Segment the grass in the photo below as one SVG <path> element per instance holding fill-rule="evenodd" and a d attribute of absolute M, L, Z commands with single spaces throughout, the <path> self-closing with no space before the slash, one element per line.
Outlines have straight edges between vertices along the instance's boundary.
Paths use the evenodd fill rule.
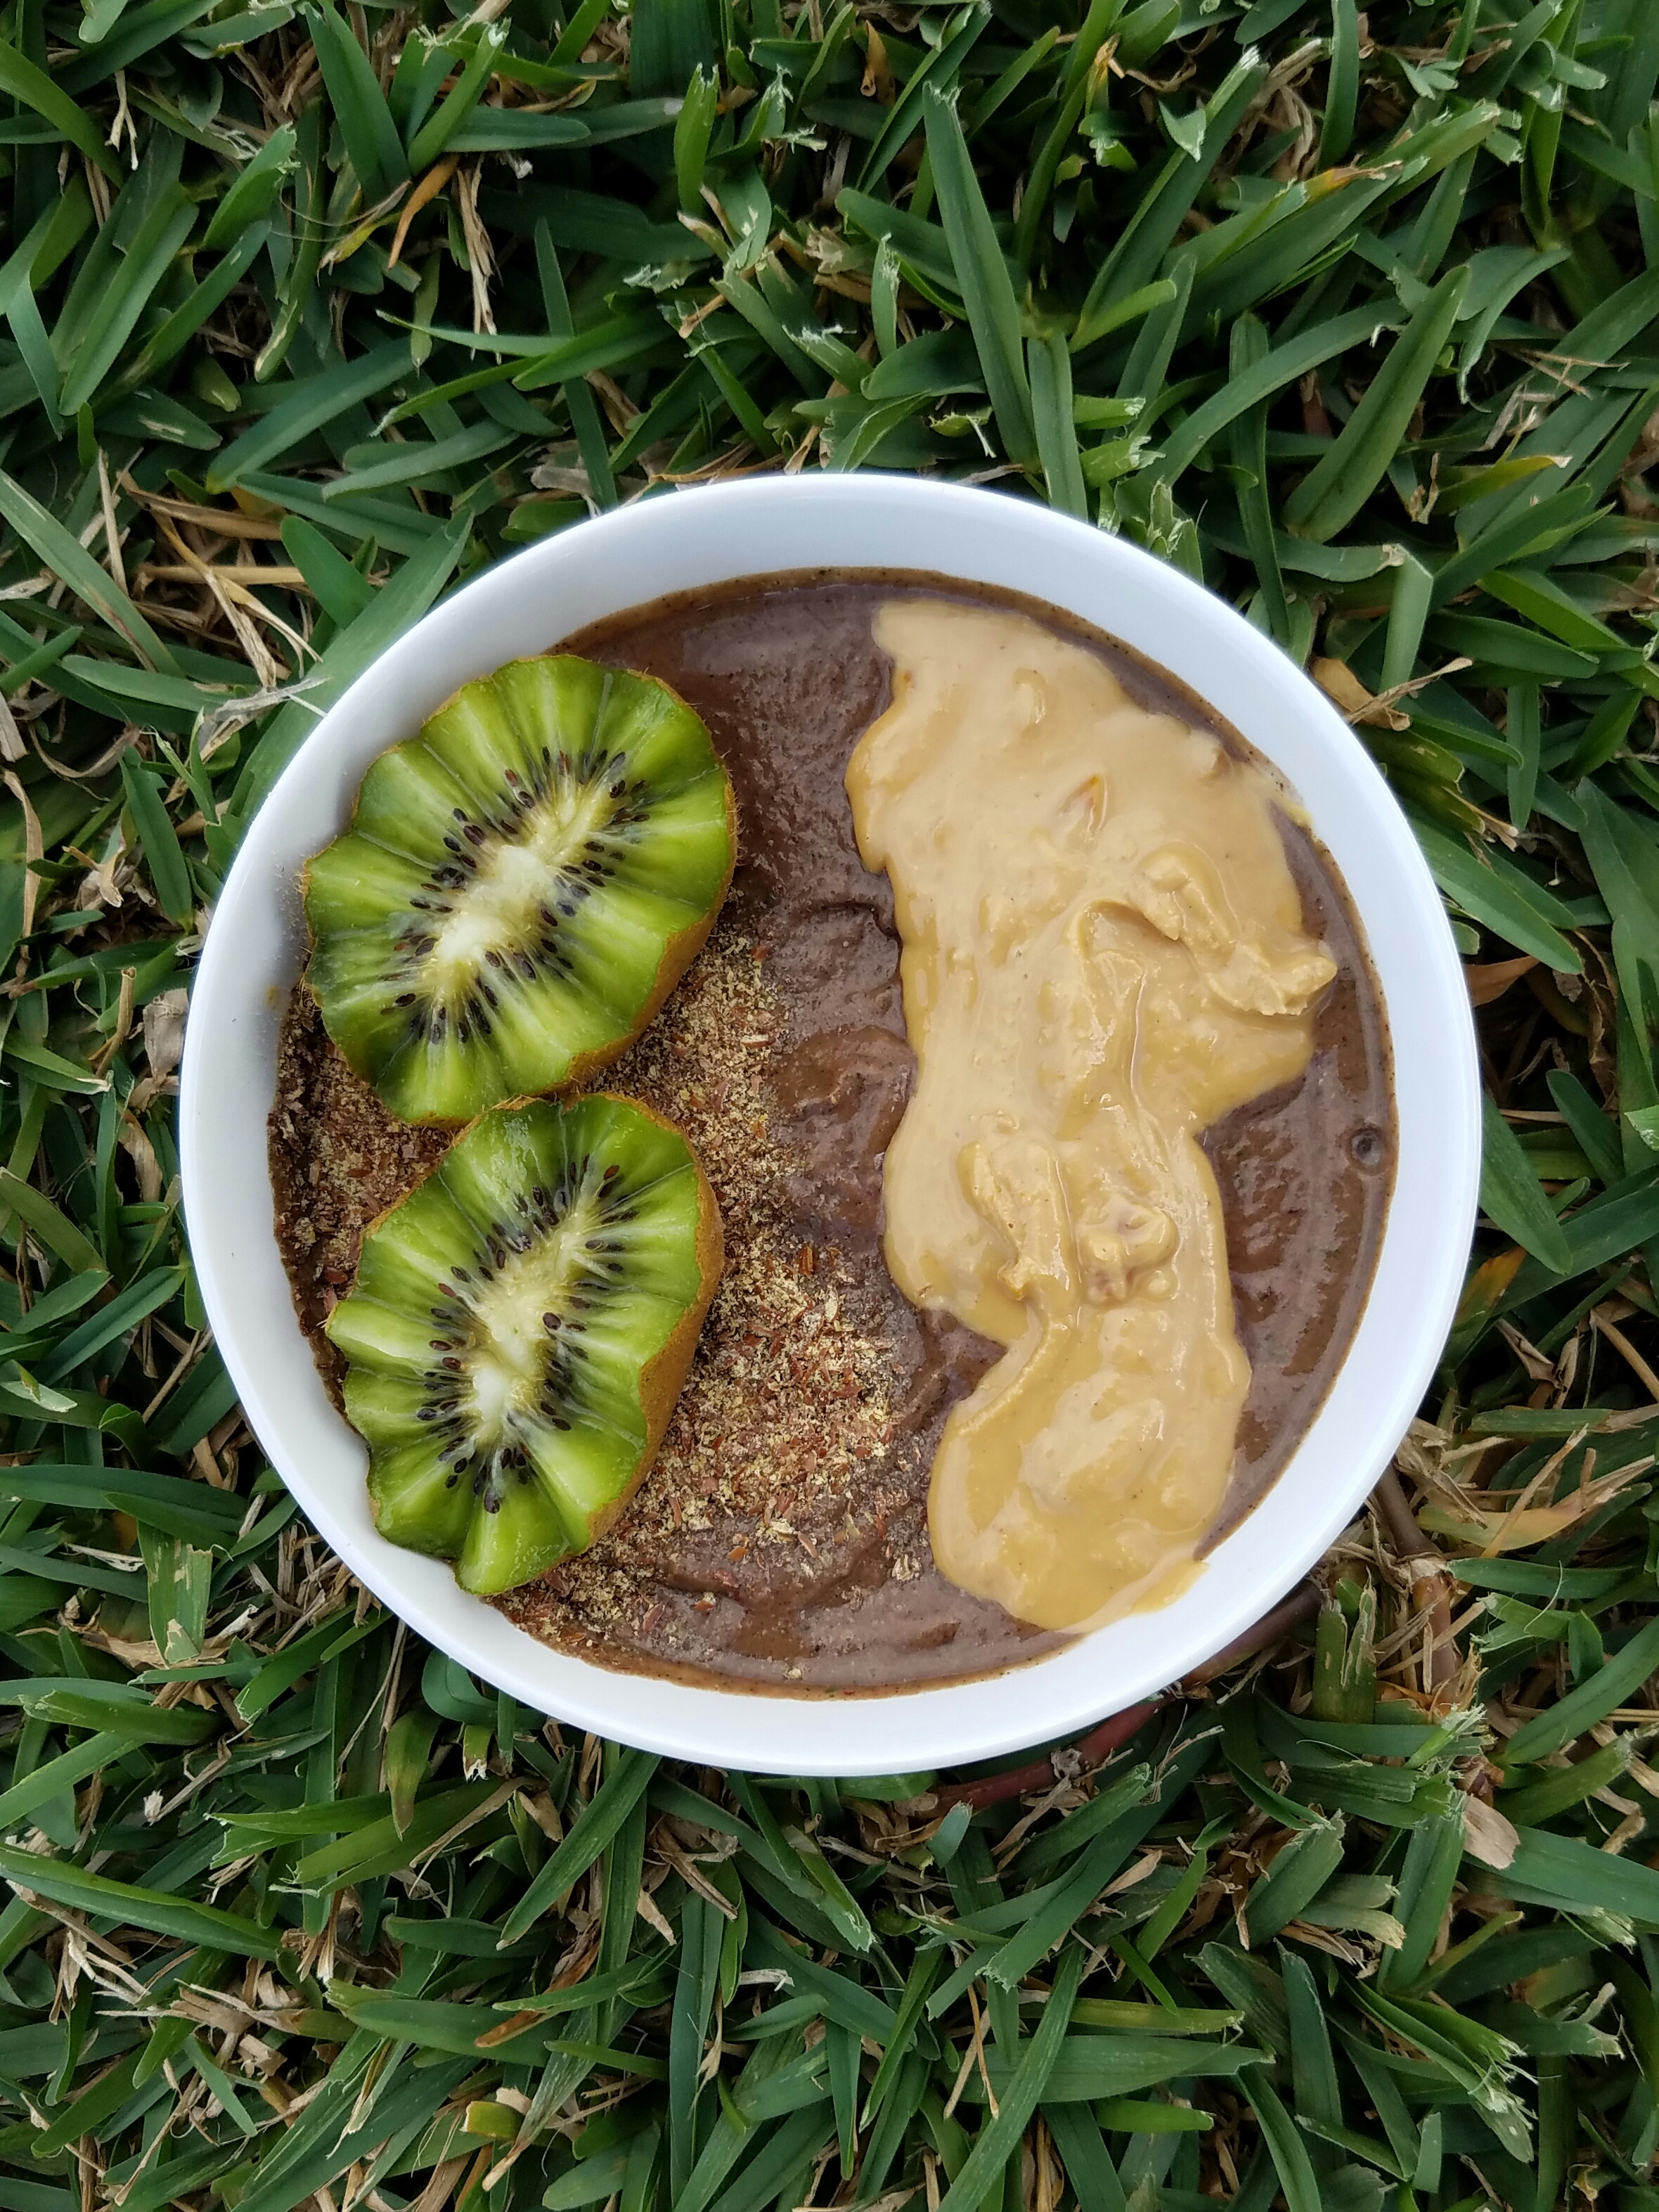
<path fill-rule="evenodd" d="M 6 2212 L 788 2212 L 795 2205 L 1338 2212 L 1659 2206 L 1659 1794 L 1654 1449 L 1659 1429 L 1659 672 L 1653 664 L 1659 526 L 1659 11 L 1650 1 L 974 0 L 954 9 L 835 0 L 488 0 L 474 12 L 285 0 L 9 0 L 0 17 L 0 2207 Z M 1365 1516 L 1326 1564 L 1318 1608 L 1247 1663 L 1006 1784 L 921 1776 L 842 1786 L 693 1772 L 561 1731 L 428 1653 L 325 1555 L 260 1458 L 205 1330 L 179 1221 L 171 1101 L 194 951 L 240 829 L 327 699 L 459 577 L 593 508 L 749 469 L 916 467 L 1049 501 L 1199 574 L 1308 665 L 1354 720 L 1420 833 L 1480 1002 L 1489 1097 L 1482 1231 L 1437 1392 Z"/>

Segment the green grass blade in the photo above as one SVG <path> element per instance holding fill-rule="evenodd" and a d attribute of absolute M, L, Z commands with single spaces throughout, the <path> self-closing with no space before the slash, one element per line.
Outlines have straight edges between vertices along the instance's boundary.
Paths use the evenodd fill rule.
<path fill-rule="evenodd" d="M 1503 1747 L 1504 1766 L 1534 1764 L 1572 1743 L 1607 1714 L 1623 1704 L 1634 1688 L 1659 1666 L 1659 1620 L 1650 1621 L 1598 1669 L 1545 1712 L 1522 1725 Z"/>
<path fill-rule="evenodd" d="M 601 1855 L 641 1798 L 659 1762 L 654 1755 L 627 1751 L 503 1923 L 501 1942 L 511 1942 L 531 1928 Z"/>
<path fill-rule="evenodd" d="M 1218 88 L 1206 109 L 1201 149 L 1196 156 L 1179 149 L 1170 155 L 1101 267 L 1085 300 L 1074 345 L 1079 349 L 1105 331 L 1107 315 L 1152 281 L 1193 206 L 1202 183 L 1220 156 L 1267 71 L 1255 52 L 1248 49 Z M 1127 39 L 1129 18 L 1122 27 Z"/>
<path fill-rule="evenodd" d="M 1558 1274 L 1565 1274 L 1571 1267 L 1571 1249 L 1523 1150 L 1489 1095 L 1483 1099 L 1483 1146 L 1480 1200 L 1484 1211 L 1508 1234 Z"/>
<path fill-rule="evenodd" d="M 118 181 L 122 173 L 100 130 L 69 93 L 46 71 L 4 40 L 0 40 L 0 90 L 20 100 L 42 116 L 92 164 L 107 176 Z"/>
<path fill-rule="evenodd" d="M 1240 2087 L 1255 2113 L 1285 2198 L 1288 2212 L 1322 2212 L 1321 2191 L 1304 2136 L 1271 2086 L 1264 2069 L 1249 2069 L 1240 2077 Z"/>
<path fill-rule="evenodd" d="M 1359 82 L 1359 40 L 1356 0 L 1331 0 L 1331 48 L 1324 112 L 1318 150 L 1319 167 L 1328 169 L 1340 161 L 1348 150 L 1353 134 Z"/>
<path fill-rule="evenodd" d="M 1024 2045 L 1015 2069 L 1000 2098 L 999 2112 L 979 2134 L 964 2165 L 942 2200 L 940 2212 L 969 2212 L 981 2203 L 993 2178 L 1006 2168 L 1041 2100 L 1059 2056 L 1081 1978 L 1083 1955 L 1074 1948 L 1069 1948 L 1055 1976 L 1053 1990 L 1036 2034 Z"/>
<path fill-rule="evenodd" d="M 404 484 L 432 485 L 447 471 L 469 466 L 514 441 L 516 433 L 487 419 L 440 440 L 405 441 L 386 448 L 386 459 L 369 461 L 365 455 L 374 448 L 354 448 L 351 467 L 324 487 L 325 500 L 347 498 Z"/>
<path fill-rule="evenodd" d="M 175 672 L 178 665 L 168 648 L 122 590 L 70 532 L 17 482 L 0 470 L 0 515 L 29 546 L 48 569 L 131 644 L 150 667 Z"/>
<path fill-rule="evenodd" d="M 194 896 L 187 867 L 155 779 L 129 751 L 121 757 L 120 769 L 127 799 L 162 909 L 179 927 L 188 926 L 194 911 Z"/>
<path fill-rule="evenodd" d="M 112 404 L 145 384 L 174 360 L 229 296 L 265 246 L 270 231 L 265 223 L 257 222 L 243 231 L 228 251 L 222 254 L 210 274 L 203 279 L 107 380 L 103 387 L 102 404 Z"/>
<path fill-rule="evenodd" d="M 1070 354 L 1063 337 L 1057 334 L 1028 342 L 1027 358 L 1036 434 L 1050 504 L 1060 511 L 1084 520 L 1090 519 L 1073 418 Z"/>
<path fill-rule="evenodd" d="M 410 177 L 410 165 L 384 94 L 367 56 L 350 31 L 326 0 L 307 13 L 319 64 L 356 176 L 368 201 L 378 201 Z"/>
<path fill-rule="evenodd" d="M 352 362 L 340 364 L 315 377 L 301 380 L 291 395 L 281 402 L 223 451 L 207 472 L 209 491 L 221 493 L 284 454 L 294 445 L 331 422 L 353 406 L 380 393 L 410 373 L 407 346 L 392 340 Z"/>
<path fill-rule="evenodd" d="M 1453 270 L 1439 282 L 1401 332 L 1332 448 L 1286 499 L 1284 511 L 1287 526 L 1294 532 L 1322 542 L 1330 539 L 1351 521 L 1382 479 L 1401 441 L 1461 307 L 1469 282 L 1467 268 Z"/>
<path fill-rule="evenodd" d="M 1218 434 L 1265 400 L 1269 400 L 1329 361 L 1346 354 L 1395 325 L 1397 319 L 1385 315 L 1379 320 L 1376 308 L 1363 308 L 1322 324 L 1255 357 L 1238 374 L 1231 375 L 1220 391 L 1198 406 L 1164 442 L 1158 474 L 1173 485 Z"/>
<path fill-rule="evenodd" d="M 380 652 L 424 612 L 442 590 L 461 555 L 465 541 L 464 524 L 440 534 L 409 559 L 364 609 L 330 644 L 312 671 L 313 688 L 281 708 L 264 733 L 232 800 L 237 814 L 251 812 L 326 707 Z"/>
<path fill-rule="evenodd" d="M 127 1926 L 173 1937 L 242 1958 L 275 1960 L 279 1953 L 275 1934 L 241 1915 L 109 1879 L 62 1861 L 45 1860 L 10 1845 L 0 1844 L 0 1872 L 15 1887 L 31 1891 L 56 1902 Z"/>
<path fill-rule="evenodd" d="M 447 148 L 474 112 L 506 41 L 506 31 L 499 25 L 485 25 L 453 85 L 435 113 L 420 127 L 408 146 L 408 163 L 411 173 L 418 175 L 430 166 Z"/>
<path fill-rule="evenodd" d="M 992 21 L 992 9 L 975 2 L 962 10 L 948 39 L 931 51 L 898 95 L 860 173 L 860 187 L 866 191 L 878 183 L 901 148 L 913 136 L 932 100 L 951 94 L 964 61 Z"/>
<path fill-rule="evenodd" d="M 951 258 L 967 306 L 969 319 L 1004 443 L 1011 458 L 1026 467 L 1036 465 L 1038 455 L 1013 289 L 973 168 L 954 100 L 929 88 L 925 100 L 927 137 Z"/>

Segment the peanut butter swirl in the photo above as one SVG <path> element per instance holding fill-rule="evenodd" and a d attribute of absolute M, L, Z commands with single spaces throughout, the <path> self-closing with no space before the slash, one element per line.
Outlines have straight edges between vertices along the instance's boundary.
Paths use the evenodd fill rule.
<path fill-rule="evenodd" d="M 861 857 L 891 878 L 901 938 L 904 1014 L 918 1079 L 884 1163 L 885 1254 L 893 1279 L 915 1306 L 942 1310 L 1008 1349 L 946 1423 L 932 1470 L 928 1526 L 937 1565 L 957 1584 L 1043 1628 L 1082 1628 L 1176 1595 L 1225 1492 L 1250 1369 L 1235 1334 L 1219 1193 L 1197 1137 L 1222 1115 L 1299 1077 L 1312 1050 L 1312 1010 L 1336 969 L 1308 934 L 1274 817 L 1275 784 L 1211 736 L 1135 705 L 1103 661 L 1018 614 L 909 599 L 882 608 L 874 635 L 893 662 L 893 703 L 861 738 L 846 774 Z"/>

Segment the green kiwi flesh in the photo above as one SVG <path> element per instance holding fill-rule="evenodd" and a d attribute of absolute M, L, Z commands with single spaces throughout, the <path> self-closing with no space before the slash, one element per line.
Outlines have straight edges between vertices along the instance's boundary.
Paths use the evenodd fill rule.
<path fill-rule="evenodd" d="M 395 1115 L 410 1122 L 464 1122 L 505 1099 L 563 1089 L 616 1055 L 646 1025 L 703 942 L 732 877 L 736 821 L 731 787 L 702 720 L 665 684 L 564 654 L 517 660 L 463 688 L 411 738 L 380 756 L 363 777 L 350 830 L 311 860 L 304 902 L 314 943 L 307 977 L 331 1037 Z"/>
<path fill-rule="evenodd" d="M 715 1200 L 693 1151 L 678 1131 L 634 1102 L 596 1093 L 568 1105 L 523 1101 L 487 1114 L 459 1136 L 429 1176 L 365 1234 L 354 1286 L 326 1320 L 326 1334 L 348 1362 L 343 1389 L 347 1415 L 369 1447 L 368 1482 L 377 1526 L 392 1542 L 453 1560 L 463 1588 L 489 1595 L 519 1585 L 589 1545 L 616 1516 L 644 1474 L 668 1421 L 720 1270 L 723 1244 Z"/>

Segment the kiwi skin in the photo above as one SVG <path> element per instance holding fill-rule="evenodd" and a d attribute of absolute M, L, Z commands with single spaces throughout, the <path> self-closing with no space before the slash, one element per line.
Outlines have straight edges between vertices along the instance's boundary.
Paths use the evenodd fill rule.
<path fill-rule="evenodd" d="M 698 1206 L 695 1254 L 702 1289 L 659 1350 L 639 1370 L 639 1396 L 646 1426 L 646 1441 L 631 1474 L 614 1499 L 595 1514 L 590 1524 L 586 1547 L 573 1547 L 564 1559 L 590 1547 L 620 1519 L 651 1468 L 690 1370 L 704 1321 L 720 1281 L 725 1258 L 723 1228 L 716 1196 L 694 1147 L 684 1145 L 696 1176 Z M 586 1095 L 618 1103 L 685 1143 L 684 1133 L 672 1121 L 641 1101 L 619 1093 L 596 1091 Z M 443 1165 L 441 1157 L 398 1200 L 368 1222 L 362 1233 L 364 1242 Z M 542 1103 L 536 1097 L 519 1097 L 486 1109 L 491 1115 Z M 556 1573 L 562 1559 L 556 1559 L 516 1587 L 526 1586 Z M 370 1486 L 371 1511 L 379 1528 L 380 1502 Z M 476 1124 L 476 1121 L 456 1133 L 457 1144 Z M 474 1593 L 489 1597 L 501 1593 L 489 1589 Z"/>
<path fill-rule="evenodd" d="M 644 1033 L 707 941 L 729 892 L 738 857 L 738 818 L 729 772 L 724 778 L 728 860 L 725 873 L 706 915 L 666 941 L 653 986 L 630 1030 L 613 1042 L 573 1057 L 564 1079 L 538 1095 L 567 1097 L 581 1091 L 592 1076 L 617 1059 Z M 422 728 L 449 708 L 473 683 L 486 681 L 502 672 L 499 666 L 467 679 L 422 718 Z M 478 1116 L 459 1120 L 434 1113 L 398 1117 L 415 1126 L 448 1127 L 460 1133 Z M 657 687 L 700 721 L 701 718 L 673 687 L 647 671 L 618 670 Z M 373 1083 L 371 1069 L 357 1063 L 346 1042 L 330 1031 L 331 1037 L 362 1079 Z M 304 863 L 299 874 L 302 911 L 310 895 L 313 856 Z M 348 823 L 338 837 L 356 830 L 362 793 L 360 778 Z M 488 1109 L 518 1100 L 493 1102 Z M 524 655 L 518 659 L 536 659 L 544 655 Z"/>

